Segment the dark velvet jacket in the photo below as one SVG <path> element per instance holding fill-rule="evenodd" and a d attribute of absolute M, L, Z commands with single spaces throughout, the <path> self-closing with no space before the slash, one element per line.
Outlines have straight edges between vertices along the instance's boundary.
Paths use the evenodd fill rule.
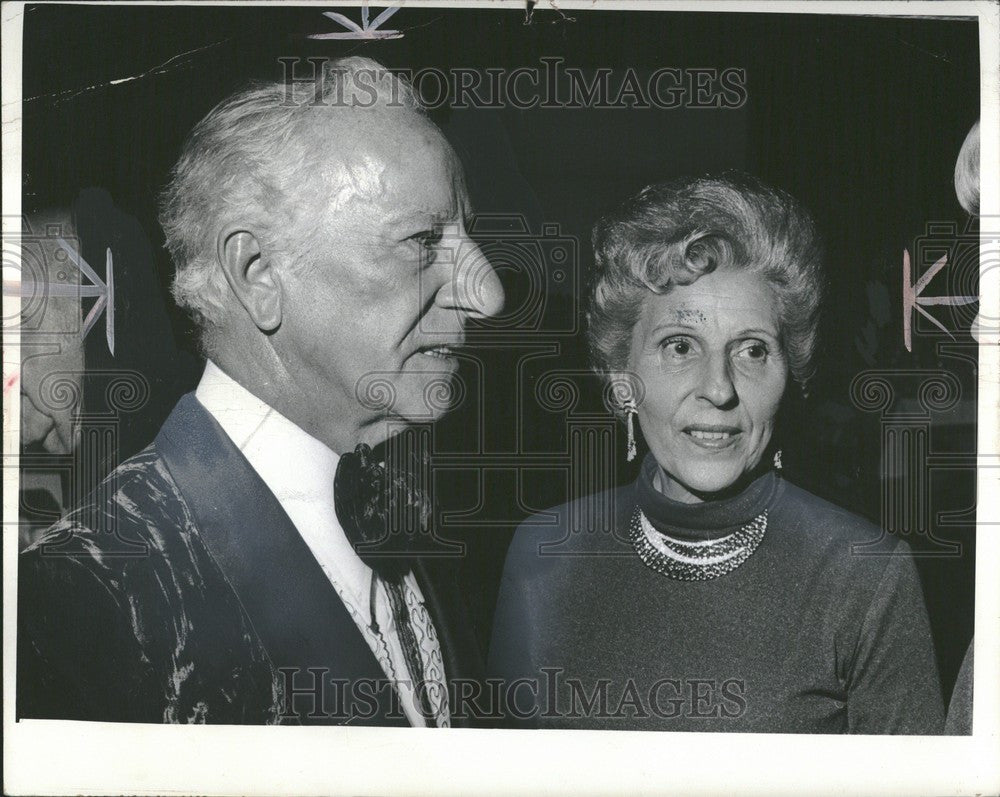
<path fill-rule="evenodd" d="M 168 723 L 408 725 L 397 699 L 365 640 L 294 525 L 256 472 L 192 393 L 182 398 L 150 446 L 118 467 L 88 499 L 19 557 L 17 717 Z M 453 577 L 440 565 L 419 560 L 413 567 L 438 635 L 448 679 L 480 679 L 482 667 Z"/>

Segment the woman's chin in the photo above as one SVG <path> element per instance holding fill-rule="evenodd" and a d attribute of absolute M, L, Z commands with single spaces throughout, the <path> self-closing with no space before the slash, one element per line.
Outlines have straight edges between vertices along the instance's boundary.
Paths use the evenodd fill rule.
<path fill-rule="evenodd" d="M 746 471 L 740 467 L 731 470 L 727 469 L 721 472 L 717 468 L 711 472 L 682 472 L 674 476 L 667 474 L 667 478 L 664 482 L 665 488 L 664 493 L 669 497 L 686 502 L 710 500 L 714 497 L 723 497 L 739 485 Z"/>

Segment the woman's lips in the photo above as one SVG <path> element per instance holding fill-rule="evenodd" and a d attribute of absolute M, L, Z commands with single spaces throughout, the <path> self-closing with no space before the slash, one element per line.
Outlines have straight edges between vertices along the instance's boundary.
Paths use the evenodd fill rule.
<path fill-rule="evenodd" d="M 687 427 L 681 431 L 694 444 L 702 448 L 713 450 L 720 450 L 733 446 L 743 431 L 737 427 L 718 425 L 699 425 Z"/>

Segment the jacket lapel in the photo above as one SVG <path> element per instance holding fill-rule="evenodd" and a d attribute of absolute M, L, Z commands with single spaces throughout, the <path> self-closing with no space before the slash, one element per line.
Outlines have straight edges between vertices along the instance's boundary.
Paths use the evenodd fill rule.
<path fill-rule="evenodd" d="M 193 515 L 199 534 L 238 596 L 284 686 L 289 704 L 302 723 L 408 725 L 395 694 L 362 635 L 313 555 L 272 493 L 229 437 L 191 393 L 181 399 L 159 433 L 155 443 Z M 370 680 L 373 686 L 359 698 L 355 689 L 359 680 Z M 363 715 L 351 720 L 344 713 L 353 707 Z"/>

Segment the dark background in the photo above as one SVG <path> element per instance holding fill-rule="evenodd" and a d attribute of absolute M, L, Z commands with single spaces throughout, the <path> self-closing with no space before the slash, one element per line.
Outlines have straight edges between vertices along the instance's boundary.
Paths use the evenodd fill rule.
<path fill-rule="evenodd" d="M 558 466 L 566 445 L 566 413 L 603 415 L 599 382 L 587 376 L 580 282 L 590 264 L 589 230 L 600 214 L 648 183 L 678 175 L 741 167 L 792 193 L 813 212 L 826 239 L 830 284 L 814 386 L 807 400 L 792 402 L 779 426 L 786 478 L 880 523 L 880 415 L 855 408 L 848 388 L 863 369 L 942 369 L 953 373 L 962 387 L 956 406 L 932 416 L 931 452 L 967 454 L 975 451 L 975 345 L 968 333 L 973 311 L 935 311 L 956 338 L 949 355 L 949 337 L 920 321 L 911 354 L 902 346 L 902 250 L 913 252 L 932 221 L 967 228 L 952 187 L 953 164 L 966 133 L 979 114 L 978 33 L 975 22 L 801 15 L 550 11 L 498 10 L 402 9 L 383 26 L 404 31 L 403 39 L 375 42 L 306 40 L 305 35 L 341 29 L 315 8 L 243 8 L 50 5 L 27 7 L 24 29 L 23 211 L 55 206 L 94 209 L 111 200 L 107 215 L 128 220 L 134 256 L 118 289 L 118 351 L 112 360 L 95 332 L 87 340 L 88 367 L 131 368 L 147 373 L 156 387 L 144 408 L 124 419 L 120 459 L 149 442 L 179 394 L 195 386 L 200 367 L 192 328 L 166 296 L 172 271 L 156 219 L 156 198 L 189 130 L 215 103 L 253 78 L 281 79 L 280 57 L 367 55 L 395 68 L 540 67 L 540 57 L 561 56 L 566 67 L 632 69 L 643 75 L 661 66 L 745 68 L 748 102 L 739 109 L 439 109 L 433 114 L 466 162 L 471 193 L 478 211 L 518 217 L 477 228 L 508 292 L 508 309 L 525 300 L 531 272 L 518 258 L 524 239 L 541 242 L 538 272 L 547 294 L 540 318 L 497 325 L 481 342 L 483 386 L 435 430 L 435 450 L 471 454 L 495 453 L 553 455 L 539 470 L 471 466 L 440 479 L 438 521 L 443 534 L 464 543 L 463 575 L 481 639 L 486 643 L 505 549 L 516 523 L 528 513 L 567 500 L 567 477 Z M 947 697 L 973 630 L 974 511 L 933 533 L 962 544 L 961 554 L 945 556 L 927 535 L 906 535 L 918 552 Z M 929 492 L 932 528 L 941 512 L 975 508 L 975 469 L 957 467 L 937 473 L 921 488 Z M 578 372 L 579 401 L 560 415 L 540 404 L 534 392 L 544 374 L 555 369 Z M 979 293 L 976 272 L 940 277 L 927 294 Z M 547 253 L 553 240 L 568 241 L 577 254 L 561 283 Z M 633 478 L 620 441 L 613 481 Z M 916 382 L 899 379 L 899 401 L 915 401 Z M 99 254 L 112 230 L 82 245 Z M 98 392 L 85 394 L 89 410 L 100 411 Z M 358 21 L 360 8 L 338 9 Z"/>

